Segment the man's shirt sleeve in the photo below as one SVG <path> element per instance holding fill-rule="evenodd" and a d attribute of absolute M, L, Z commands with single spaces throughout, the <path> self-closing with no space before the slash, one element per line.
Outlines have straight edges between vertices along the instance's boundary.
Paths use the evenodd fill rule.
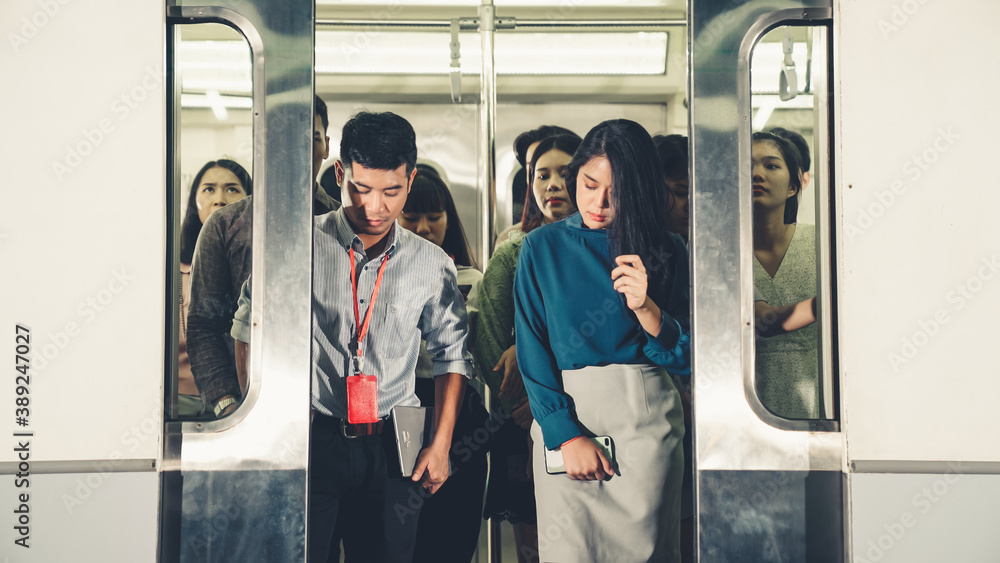
<path fill-rule="evenodd" d="M 467 351 L 468 318 L 465 302 L 457 283 L 457 273 L 454 265 L 449 261 L 442 261 L 439 293 L 441 299 L 430 299 L 424 306 L 421 316 L 420 326 L 427 350 L 433 361 L 433 377 L 449 373 L 457 373 L 470 377 L 472 373 L 471 354 Z"/>
<path fill-rule="evenodd" d="M 230 333 L 234 340 L 245 343 L 250 343 L 251 303 L 251 278 L 248 278 L 242 285 L 236 312 L 233 319 L 232 329 Z"/>

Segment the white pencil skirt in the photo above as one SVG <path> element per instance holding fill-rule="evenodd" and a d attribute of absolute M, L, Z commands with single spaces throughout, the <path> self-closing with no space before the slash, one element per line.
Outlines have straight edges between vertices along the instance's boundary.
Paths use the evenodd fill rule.
<path fill-rule="evenodd" d="M 541 561 L 555 563 L 592 562 L 648 562 L 667 563 L 679 561 L 680 496 L 683 468 L 682 438 L 684 431 L 682 406 L 678 392 L 666 371 L 655 365 L 618 365 L 588 367 L 562 372 L 564 390 L 574 401 L 579 422 L 590 436 L 611 436 L 614 442 L 619 473 L 609 481 L 573 481 L 564 474 L 548 475 L 545 469 L 542 434 L 536 421 L 531 429 L 534 446 L 532 466 L 538 515 L 539 548 Z"/>

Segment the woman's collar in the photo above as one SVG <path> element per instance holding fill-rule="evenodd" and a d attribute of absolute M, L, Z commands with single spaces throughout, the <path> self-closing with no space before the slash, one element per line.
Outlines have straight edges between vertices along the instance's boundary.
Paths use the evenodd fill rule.
<path fill-rule="evenodd" d="M 589 229 L 584 226 L 581 213 L 579 211 L 568 217 L 564 219 L 564 220 L 569 227 L 580 229 Z"/>

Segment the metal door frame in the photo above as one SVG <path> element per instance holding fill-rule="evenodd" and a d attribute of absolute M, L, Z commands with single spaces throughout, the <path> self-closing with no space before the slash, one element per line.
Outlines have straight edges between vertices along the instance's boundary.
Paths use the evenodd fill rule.
<path fill-rule="evenodd" d="M 254 136 L 253 255 L 253 322 L 248 394 L 235 413 L 221 420 L 206 422 L 173 422 L 166 424 L 163 477 L 163 508 L 161 532 L 161 561 L 269 560 L 300 563 L 306 560 L 307 476 L 310 419 L 312 196 L 314 180 L 311 176 L 314 78 L 314 2 L 307 0 L 278 3 L 248 0 L 227 7 L 182 5 L 168 1 L 167 25 L 214 22 L 232 26 L 249 41 L 253 63 Z M 174 129 L 168 164 L 176 160 L 177 137 Z M 174 87 L 172 115 L 176 118 L 179 106 L 179 87 Z M 178 176 L 174 166 L 167 164 L 174 184 Z M 265 378 L 272 383 L 264 394 L 260 392 Z M 166 333 L 176 339 L 176 325 Z M 167 127 L 178 127 L 175 119 Z"/>
<path fill-rule="evenodd" d="M 844 549 L 843 516 L 843 440 L 836 420 L 794 421 L 778 418 L 761 405 L 753 384 L 754 350 L 752 219 L 749 170 L 751 123 L 749 56 L 753 45 L 768 30 L 782 23 L 831 20 L 830 2 L 822 0 L 799 2 L 762 0 L 724 4 L 689 2 L 689 77 L 692 214 L 691 269 L 692 273 L 692 356 L 695 405 L 693 416 L 694 436 L 697 551 L 701 561 L 730 561 L 746 557 L 763 560 L 782 556 L 813 561 L 837 561 Z"/>

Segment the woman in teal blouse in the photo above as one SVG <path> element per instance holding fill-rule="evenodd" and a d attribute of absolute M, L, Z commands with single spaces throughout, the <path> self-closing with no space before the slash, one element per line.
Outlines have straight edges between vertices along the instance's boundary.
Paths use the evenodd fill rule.
<path fill-rule="evenodd" d="M 534 231 L 523 240 L 515 278 L 517 358 L 536 424 L 531 428 L 535 439 L 534 472 L 542 561 L 678 561 L 679 494 L 683 462 L 683 413 L 678 393 L 666 369 L 681 375 L 690 371 L 689 292 L 687 252 L 682 240 L 664 229 L 667 208 L 659 162 L 650 135 L 636 122 L 612 119 L 590 130 L 570 164 L 569 192 L 580 213 Z M 543 449 L 560 450 L 566 474 L 547 474 Z M 588 437 L 611 436 L 615 446 L 615 463 Z M 560 533 L 543 538 L 543 523 L 557 522 Z"/>

